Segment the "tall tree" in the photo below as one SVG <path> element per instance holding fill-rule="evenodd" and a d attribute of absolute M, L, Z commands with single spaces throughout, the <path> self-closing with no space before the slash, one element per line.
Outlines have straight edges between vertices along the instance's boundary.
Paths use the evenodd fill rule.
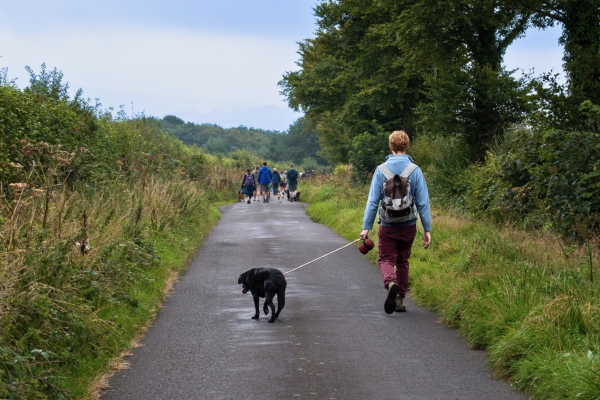
<path fill-rule="evenodd" d="M 410 68 L 402 62 L 403 52 L 395 44 L 397 20 L 405 6 L 405 2 L 392 1 L 328 0 L 315 6 L 318 28 L 316 37 L 300 42 L 300 70 L 286 73 L 280 83 L 282 93 L 288 97 L 289 104 L 293 109 L 304 111 L 309 118 L 314 119 L 328 113 L 336 118 L 350 138 L 372 129 L 374 122 L 388 130 L 403 128 L 409 133 L 414 130 L 413 109 L 423 97 L 421 91 L 423 79 L 416 69 Z"/>
<path fill-rule="evenodd" d="M 412 58 L 428 65 L 430 69 L 428 82 L 430 103 L 421 112 L 423 127 L 439 135 L 444 131 L 461 135 L 470 147 L 473 159 L 483 157 L 488 146 L 501 135 L 508 124 L 519 120 L 523 115 L 527 101 L 526 92 L 502 66 L 503 57 L 509 45 L 524 33 L 530 24 L 534 11 L 524 5 L 528 2 L 513 0 L 421 0 L 415 2 L 403 15 L 399 44 Z"/>
<path fill-rule="evenodd" d="M 568 80 L 569 93 L 576 106 L 585 100 L 589 100 L 600 105 L 600 0 L 555 0 L 545 1 L 540 0 L 533 2 L 531 9 L 537 13 L 535 22 L 538 27 L 544 28 L 555 23 L 560 23 L 564 31 L 559 41 L 564 45 L 564 65 Z"/>

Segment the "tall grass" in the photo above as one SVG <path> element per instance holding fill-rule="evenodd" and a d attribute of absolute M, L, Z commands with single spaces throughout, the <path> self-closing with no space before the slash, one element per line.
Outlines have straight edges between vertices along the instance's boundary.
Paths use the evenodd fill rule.
<path fill-rule="evenodd" d="M 229 170 L 218 164 L 207 163 L 201 175 L 191 179 L 182 168 L 168 168 L 164 165 L 172 160 L 147 154 L 145 160 L 128 166 L 113 181 L 96 186 L 87 181 L 70 181 L 68 165 L 87 149 L 69 153 L 56 146 L 31 142 L 29 155 L 39 156 L 30 164 L 11 163 L 10 167 L 21 180 L 0 188 L 0 398 L 79 398 L 88 396 L 93 378 L 107 368 L 109 361 L 129 346 L 129 342 L 156 312 L 164 294 L 165 284 L 185 268 L 187 261 L 218 219 L 218 211 L 212 207 L 212 200 L 228 197 L 241 172 Z"/>
<path fill-rule="evenodd" d="M 528 231 L 509 225 L 500 225 L 467 217 L 433 206 L 432 245 L 427 251 L 420 247 L 420 240 L 416 240 L 411 261 L 411 294 L 418 303 L 440 314 L 444 322 L 457 329 L 474 348 L 489 350 L 489 363 L 498 378 L 511 380 L 518 389 L 531 393 L 537 399 L 600 399 L 600 285 L 597 260 L 599 256 L 598 237 L 592 237 L 584 244 L 569 243 L 551 232 Z M 322 178 L 303 183 L 303 196 L 311 205 L 306 212 L 315 220 L 330 226 L 347 239 L 355 239 L 360 232 L 368 188 L 349 183 L 345 176 Z M 377 257 L 377 249 L 368 254 L 373 262 Z M 418 235 L 423 233 L 419 224 Z M 377 234 L 372 238 L 377 243 Z"/>

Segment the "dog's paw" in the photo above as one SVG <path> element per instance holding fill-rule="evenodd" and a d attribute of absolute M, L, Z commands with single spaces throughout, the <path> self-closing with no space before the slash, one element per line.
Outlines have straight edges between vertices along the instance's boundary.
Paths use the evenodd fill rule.
<path fill-rule="evenodd" d="M 271 319 L 267 322 L 272 323 L 276 322 L 275 321 L 275 319 Z"/>
<path fill-rule="evenodd" d="M 268 306 L 264 306 L 263 310 L 265 315 L 268 315 L 269 314 L 269 310 Z"/>
<path fill-rule="evenodd" d="M 251 318 L 254 319 L 258 319 L 259 317 L 259 315 L 255 315 Z"/>

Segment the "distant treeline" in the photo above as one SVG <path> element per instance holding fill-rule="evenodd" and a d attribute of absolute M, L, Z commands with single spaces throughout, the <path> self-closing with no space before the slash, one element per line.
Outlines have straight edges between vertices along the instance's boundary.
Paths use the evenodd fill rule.
<path fill-rule="evenodd" d="M 307 159 L 311 159 L 320 165 L 326 165 L 327 161 L 319 156 L 320 148 L 317 132 L 311 128 L 309 122 L 302 118 L 293 123 L 288 130 L 283 132 L 259 129 L 242 126 L 231 128 L 223 128 L 215 124 L 197 124 L 184 121 L 180 118 L 173 115 L 168 115 L 159 120 L 164 130 L 188 145 L 194 145 L 205 150 L 210 153 L 228 155 L 245 150 L 258 156 L 265 160 L 280 162 L 289 161 L 300 164 Z"/>

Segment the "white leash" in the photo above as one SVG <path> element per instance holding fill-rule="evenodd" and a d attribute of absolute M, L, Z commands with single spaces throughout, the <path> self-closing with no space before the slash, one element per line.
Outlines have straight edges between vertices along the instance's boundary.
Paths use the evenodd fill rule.
<path fill-rule="evenodd" d="M 285 273 L 282 275 L 286 275 L 292 272 L 312 263 L 328 256 L 334 253 L 352 245 L 361 240 L 360 238 L 338 249 L 324 255 L 318 258 L 304 264 Z"/>

